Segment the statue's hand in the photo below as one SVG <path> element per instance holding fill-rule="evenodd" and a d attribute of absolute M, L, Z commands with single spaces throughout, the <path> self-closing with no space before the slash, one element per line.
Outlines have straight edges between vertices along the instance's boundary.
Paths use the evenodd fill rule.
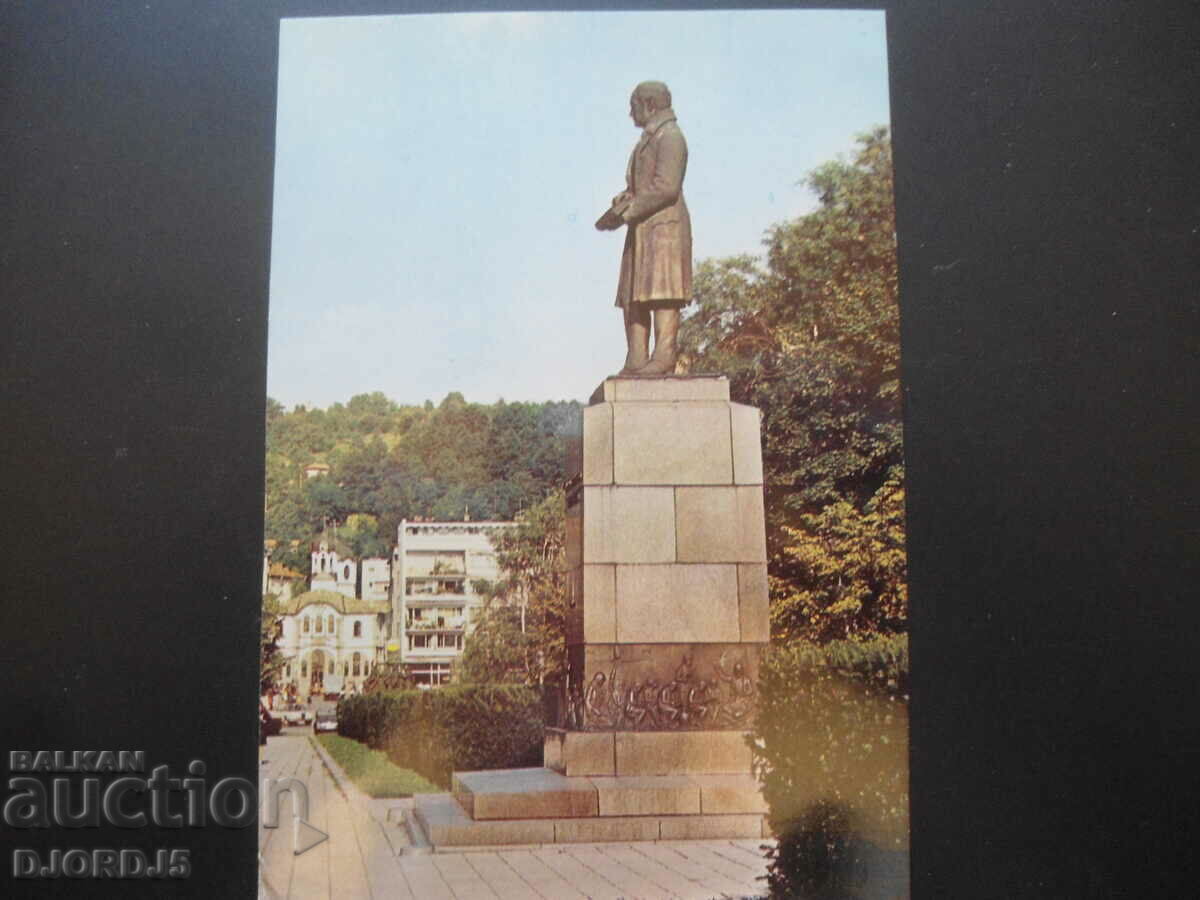
<path fill-rule="evenodd" d="M 621 225 L 625 224 L 621 216 L 616 214 L 610 209 L 596 221 L 595 226 L 597 230 L 606 231 L 618 229 Z"/>

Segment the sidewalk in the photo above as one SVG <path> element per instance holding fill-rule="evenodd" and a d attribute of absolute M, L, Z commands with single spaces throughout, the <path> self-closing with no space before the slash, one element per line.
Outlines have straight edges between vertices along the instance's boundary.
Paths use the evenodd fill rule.
<path fill-rule="evenodd" d="M 402 826 L 386 820 L 387 809 L 403 801 L 374 801 L 362 794 L 339 773 L 335 781 L 307 736 L 285 734 L 268 739 L 259 778 L 298 777 L 307 784 L 310 804 L 308 821 L 330 838 L 297 857 L 292 852 L 291 828 L 283 821 L 278 829 L 260 828 L 260 896 L 269 900 L 382 900 L 473 900 L 486 897 L 507 900 L 565 900 L 582 897 L 597 900 L 754 898 L 764 896 L 766 866 L 759 840 L 582 844 L 450 853 L 403 853 L 408 839 Z"/>

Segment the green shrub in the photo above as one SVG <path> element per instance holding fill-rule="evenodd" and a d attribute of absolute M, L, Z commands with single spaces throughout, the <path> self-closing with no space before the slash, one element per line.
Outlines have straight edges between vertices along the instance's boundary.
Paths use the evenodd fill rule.
<path fill-rule="evenodd" d="M 339 733 L 387 753 L 395 764 L 415 771 L 442 787 L 449 787 L 451 772 L 456 771 L 534 766 L 541 764 L 544 719 L 542 694 L 538 689 L 519 685 L 451 685 L 432 690 L 359 695 L 345 698 L 339 703 Z"/>
<path fill-rule="evenodd" d="M 770 855 L 768 879 L 774 898 L 855 897 L 867 881 L 898 880 L 901 894 L 908 886 L 904 860 L 908 845 L 908 653 L 905 635 L 881 637 L 865 643 L 849 642 L 771 648 L 760 670 L 758 713 L 752 740 L 755 763 L 769 807 L 769 823 L 779 842 Z"/>

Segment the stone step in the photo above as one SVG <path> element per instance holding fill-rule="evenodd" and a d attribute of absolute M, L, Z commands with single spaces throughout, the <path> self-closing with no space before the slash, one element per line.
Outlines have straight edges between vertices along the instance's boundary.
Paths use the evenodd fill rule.
<path fill-rule="evenodd" d="M 451 794 L 418 795 L 412 814 L 415 822 L 435 850 L 485 847 L 607 842 L 733 839 L 758 839 L 769 836 L 763 813 L 602 816 L 559 818 L 480 820 L 472 819 Z"/>
<path fill-rule="evenodd" d="M 547 768 L 454 773 L 453 796 L 466 814 L 476 821 L 597 817 L 766 813 L 766 806 L 755 778 L 747 774 L 729 774 L 571 777 Z"/>
<path fill-rule="evenodd" d="M 567 776 L 610 776 L 705 775 L 713 774 L 749 776 L 752 770 L 752 755 L 743 731 L 579 731 L 548 727 L 544 731 L 544 765 Z"/>
<path fill-rule="evenodd" d="M 583 777 L 569 777 L 546 768 L 533 768 L 453 773 L 452 794 L 467 814 L 475 820 L 521 819 L 595 816 L 599 814 L 597 791 L 591 779 Z"/>

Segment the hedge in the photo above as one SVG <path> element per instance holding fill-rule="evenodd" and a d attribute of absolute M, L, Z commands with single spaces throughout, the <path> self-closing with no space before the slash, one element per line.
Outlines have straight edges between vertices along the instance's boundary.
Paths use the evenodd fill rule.
<path fill-rule="evenodd" d="M 396 765 L 414 770 L 438 785 L 448 789 L 452 772 L 541 765 L 545 719 L 542 692 L 524 685 L 452 685 L 433 689 L 357 695 L 343 698 L 338 705 L 338 733 L 385 752 Z"/>
<path fill-rule="evenodd" d="M 856 897 L 869 885 L 873 897 L 885 883 L 887 896 L 906 895 L 908 876 L 908 649 L 906 635 L 879 637 L 867 643 L 835 642 L 825 645 L 803 644 L 771 649 L 760 668 L 758 713 L 751 744 L 777 844 L 769 853 L 768 880 L 772 897 Z"/>

